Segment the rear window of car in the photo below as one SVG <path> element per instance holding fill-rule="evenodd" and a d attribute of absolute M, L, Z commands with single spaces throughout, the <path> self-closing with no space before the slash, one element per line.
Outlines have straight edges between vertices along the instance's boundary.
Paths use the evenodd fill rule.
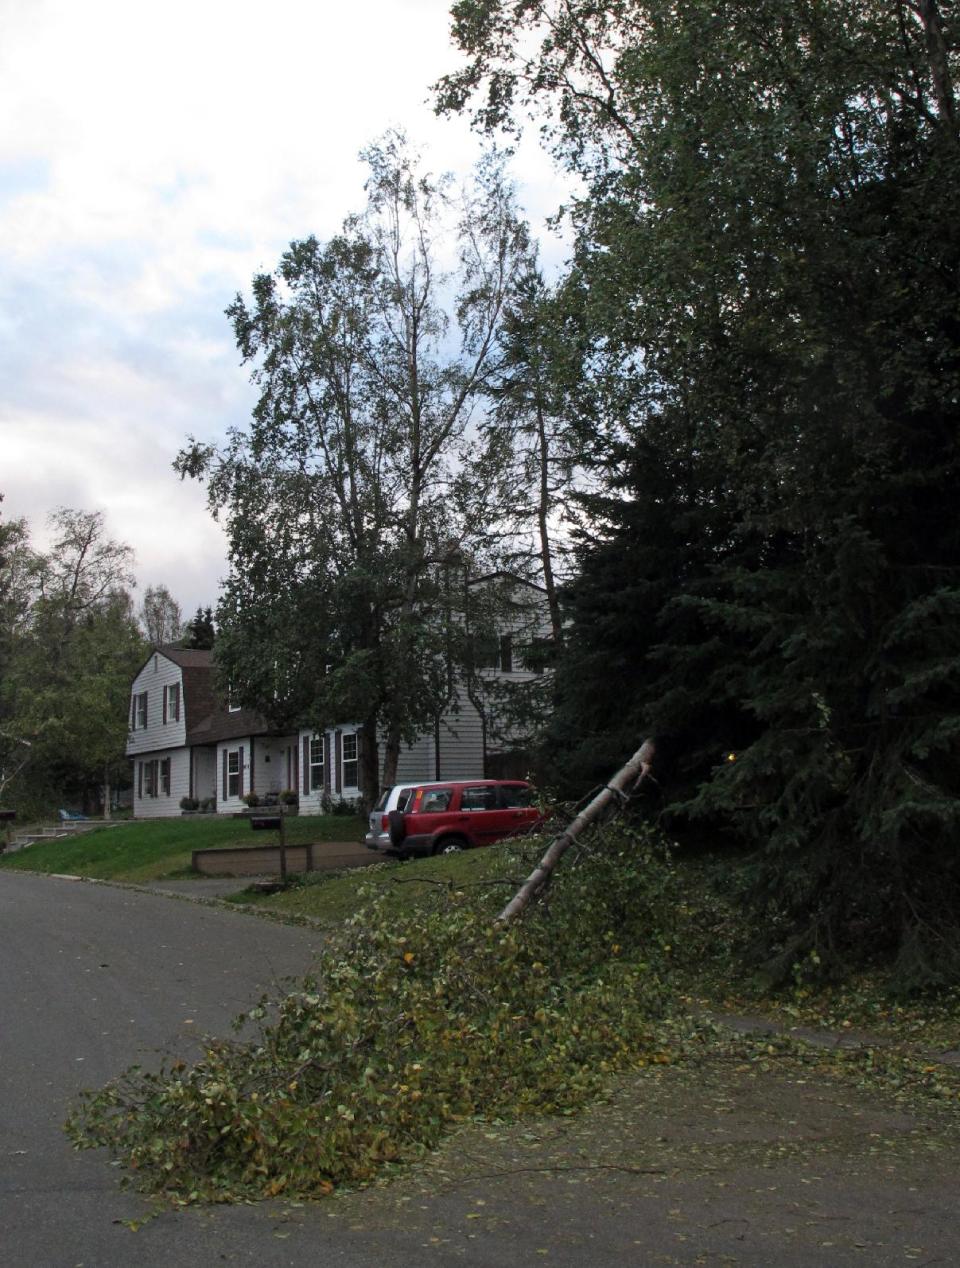
<path fill-rule="evenodd" d="M 500 793 L 503 806 L 507 808 L 524 808 L 533 805 L 534 791 L 529 785 L 515 784 L 501 785 Z"/>
<path fill-rule="evenodd" d="M 373 809 L 374 813 L 385 810 L 393 788 L 387 787 L 381 794 Z"/>
<path fill-rule="evenodd" d="M 424 814 L 439 813 L 448 810 L 452 797 L 452 788 L 442 788 L 440 789 L 428 789 L 422 790 L 422 795 L 419 799 L 419 805 L 416 798 L 412 807 L 412 811 Z"/>

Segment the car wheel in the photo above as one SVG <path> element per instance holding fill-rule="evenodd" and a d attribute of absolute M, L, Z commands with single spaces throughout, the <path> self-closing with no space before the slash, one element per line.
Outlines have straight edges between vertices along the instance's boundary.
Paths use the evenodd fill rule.
<path fill-rule="evenodd" d="M 468 848 L 468 843 L 463 837 L 448 837 L 442 839 L 433 850 L 435 855 L 453 854 L 462 852 Z"/>

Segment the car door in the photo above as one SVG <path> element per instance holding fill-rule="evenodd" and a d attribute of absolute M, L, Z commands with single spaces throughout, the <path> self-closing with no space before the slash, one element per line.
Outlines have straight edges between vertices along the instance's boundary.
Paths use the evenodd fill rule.
<path fill-rule="evenodd" d="M 497 839 L 510 830 L 505 825 L 503 813 L 498 801 L 495 786 L 490 784 L 464 785 L 461 791 L 458 819 L 474 845 L 486 845 Z"/>
<path fill-rule="evenodd" d="M 505 826 L 504 833 L 528 831 L 540 823 L 542 816 L 539 808 L 534 804 L 535 794 L 534 789 L 527 783 L 518 781 L 501 783 L 498 788 L 498 801 L 503 810 Z"/>

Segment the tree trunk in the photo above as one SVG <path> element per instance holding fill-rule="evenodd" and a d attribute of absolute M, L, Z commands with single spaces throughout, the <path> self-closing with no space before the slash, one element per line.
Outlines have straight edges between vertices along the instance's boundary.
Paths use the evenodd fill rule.
<path fill-rule="evenodd" d="M 539 481 L 538 522 L 542 567 L 553 639 L 558 646 L 562 636 L 562 627 L 559 603 L 553 570 L 551 544 L 549 535 L 548 518 L 550 506 L 549 477 L 549 454 L 543 406 L 538 383 L 536 407 L 539 454 Z"/>
<path fill-rule="evenodd" d="M 940 117 L 956 136 L 957 128 L 956 106 L 949 68 L 948 49 L 936 0 L 918 0 L 918 11 L 925 34 L 928 60 Z"/>
<path fill-rule="evenodd" d="M 361 771 L 362 802 L 365 811 L 369 811 L 378 799 L 380 789 L 376 714 L 374 714 L 364 722 L 361 729 L 358 754 Z"/>
<path fill-rule="evenodd" d="M 644 778 L 648 778 L 655 751 L 653 740 L 648 738 L 626 764 L 576 817 L 566 830 L 554 838 L 536 868 L 497 917 L 496 923 L 508 923 L 518 917 L 543 890 L 564 853 L 586 827 L 603 821 L 610 809 L 616 810 Z"/>

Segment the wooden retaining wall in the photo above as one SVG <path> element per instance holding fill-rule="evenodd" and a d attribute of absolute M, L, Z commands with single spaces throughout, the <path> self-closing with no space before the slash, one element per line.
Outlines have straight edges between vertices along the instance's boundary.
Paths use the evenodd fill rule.
<path fill-rule="evenodd" d="M 211 848 L 192 851 L 192 868 L 200 874 L 211 876 L 252 876 L 280 874 L 280 846 L 264 846 Z M 291 845 L 286 847 L 286 864 L 288 873 L 301 873 L 315 870 L 314 850 L 320 855 L 319 846 L 309 845 Z"/>
<path fill-rule="evenodd" d="M 201 849 L 192 852 L 192 868 L 201 875 L 239 877 L 273 875 L 280 875 L 280 845 L 258 845 Z M 315 842 L 309 844 L 287 845 L 286 850 L 286 865 L 289 874 L 369 865 L 383 859 L 358 842 Z"/>

